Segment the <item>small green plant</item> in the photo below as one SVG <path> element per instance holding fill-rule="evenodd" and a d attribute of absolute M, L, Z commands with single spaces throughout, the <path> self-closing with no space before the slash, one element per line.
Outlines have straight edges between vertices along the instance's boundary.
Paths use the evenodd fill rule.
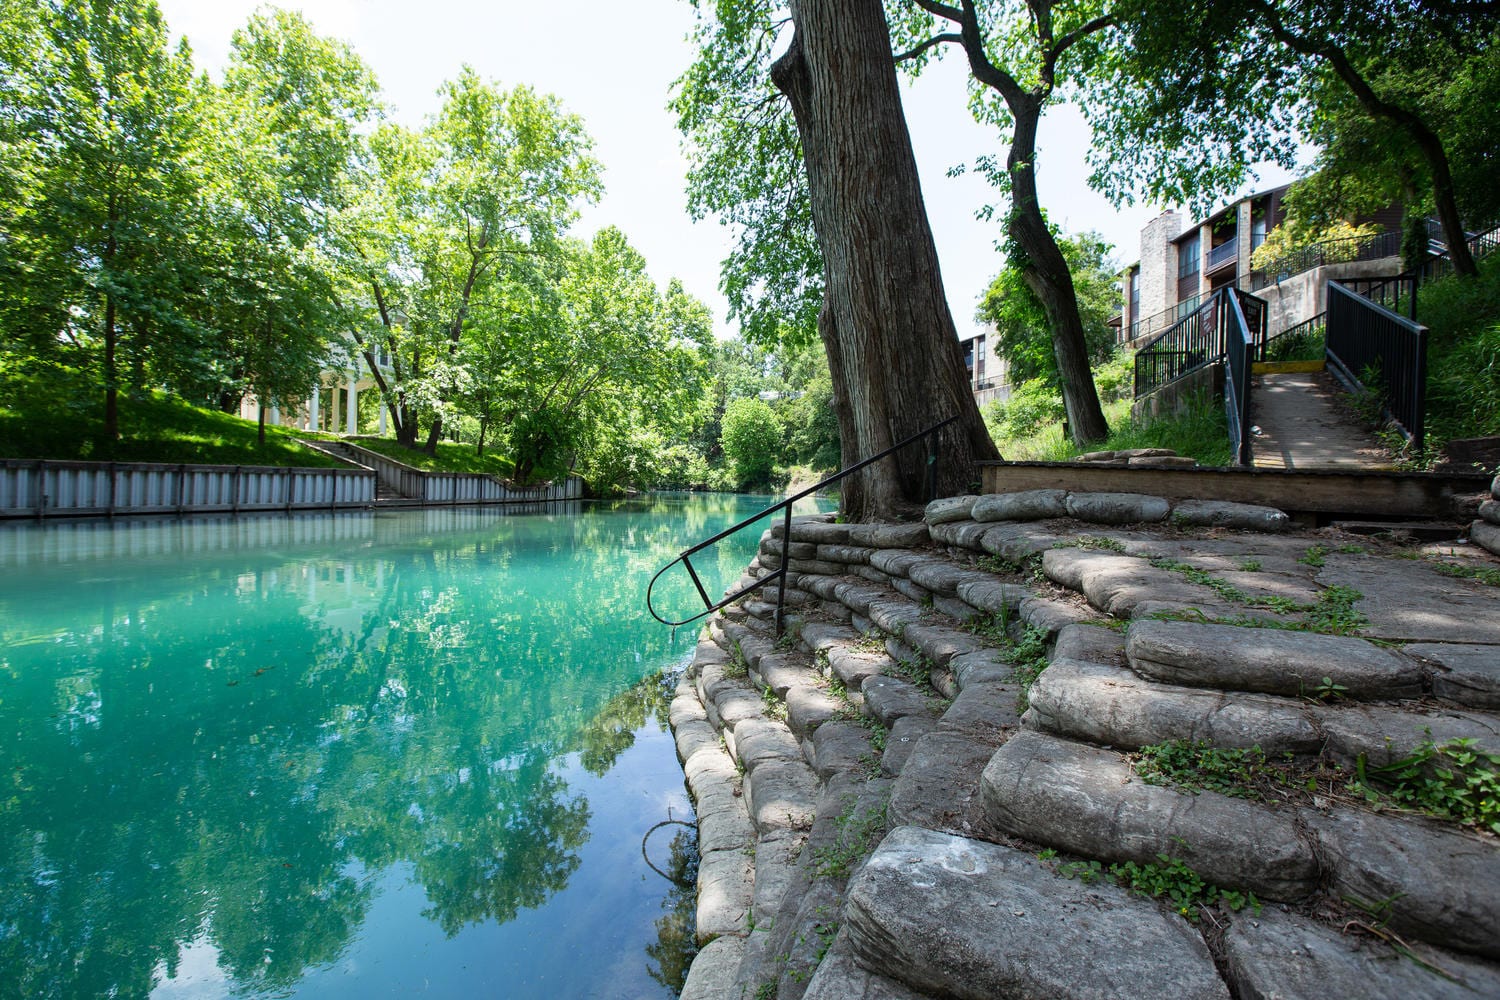
<path fill-rule="evenodd" d="M 1252 603 L 1249 596 L 1228 582 L 1211 574 L 1204 570 L 1170 558 L 1156 558 L 1149 561 L 1153 567 L 1178 573 L 1190 582 L 1210 588 L 1223 599 L 1231 603 Z"/>
<path fill-rule="evenodd" d="M 981 614 L 964 623 L 963 627 L 972 634 L 991 642 L 1001 644 L 1010 641 L 1010 606 L 1002 604 L 1000 611 Z"/>
<path fill-rule="evenodd" d="M 779 721 L 785 721 L 787 717 L 786 703 L 779 699 L 771 688 L 767 687 L 762 690 L 762 699 L 764 711 L 767 717 Z"/>
<path fill-rule="evenodd" d="M 1473 580 L 1487 586 L 1500 587 L 1500 570 L 1487 567 L 1479 567 L 1450 563 L 1439 560 L 1432 560 L 1431 564 L 1434 570 L 1444 575 L 1455 578 Z"/>
<path fill-rule="evenodd" d="M 1320 683 L 1313 688 L 1313 698 L 1320 701 L 1334 701 L 1341 700 L 1348 692 L 1347 686 L 1334 682 L 1330 677 L 1325 675 L 1321 679 Z"/>
<path fill-rule="evenodd" d="M 754 994 L 754 1000 L 777 1000 L 778 992 L 778 983 L 773 980 L 768 982 L 761 982 L 757 987 Z"/>
<path fill-rule="evenodd" d="M 1440 744 L 1425 740 L 1410 756 L 1378 768 L 1369 767 L 1362 755 L 1357 762 L 1356 779 L 1348 788 L 1373 804 L 1413 809 L 1440 818 L 1500 834 L 1500 755 L 1480 749 L 1474 739 L 1452 739 Z"/>
<path fill-rule="evenodd" d="M 1046 648 L 1048 633 L 1043 627 L 1026 626 L 1017 637 L 1008 639 L 1000 648 L 1001 656 L 1012 666 L 1011 681 L 1021 686 L 1017 701 L 1018 710 L 1024 711 L 1028 704 L 1029 692 L 1032 685 L 1048 664 Z"/>
<path fill-rule="evenodd" d="M 1217 748 L 1208 742 L 1183 739 L 1142 747 L 1133 765 L 1136 773 L 1147 784 L 1176 786 L 1188 791 L 1207 790 L 1228 796 L 1252 799 L 1264 798 L 1263 790 L 1267 784 L 1284 785 L 1289 781 L 1286 770 L 1272 764 L 1259 746 L 1248 748 Z"/>
<path fill-rule="evenodd" d="M 1159 852 L 1156 862 L 1141 863 L 1130 861 L 1112 863 L 1106 867 L 1098 860 L 1058 862 L 1054 870 L 1065 877 L 1081 881 L 1088 884 L 1107 876 L 1120 885 L 1147 896 L 1166 900 L 1183 917 L 1196 923 L 1201 908 L 1222 903 L 1234 912 L 1248 906 L 1258 915 L 1261 905 L 1254 894 L 1222 889 L 1207 882 L 1182 860 Z M 1041 859 L 1052 860 L 1056 852 Z"/>
<path fill-rule="evenodd" d="M 1304 555 L 1298 558 L 1297 562 L 1315 568 L 1320 568 L 1326 565 L 1327 547 L 1320 545 L 1313 545 L 1306 551 Z"/>
<path fill-rule="evenodd" d="M 1346 544 L 1338 547 L 1335 551 L 1341 554 L 1365 554 L 1368 550 L 1364 546 L 1357 544 Z"/>
<path fill-rule="evenodd" d="M 1261 562 L 1253 559 L 1242 559 L 1239 565 L 1239 569 L 1244 572 L 1260 572 L 1262 568 Z"/>
<path fill-rule="evenodd" d="M 1122 553 L 1126 551 L 1125 545 L 1119 540 L 1103 536 L 1077 535 L 1071 541 L 1059 542 L 1053 548 L 1077 548 L 1087 550 L 1102 550 Z"/>
<path fill-rule="evenodd" d="M 858 863 L 872 851 L 885 832 L 885 805 L 871 806 L 861 812 L 852 797 L 845 809 L 834 821 L 836 833 L 834 843 L 814 848 L 815 874 L 819 877 L 846 879 Z"/>
<path fill-rule="evenodd" d="M 1354 604 L 1365 597 L 1362 593 L 1346 586 L 1336 585 L 1326 589 L 1319 594 L 1316 604 L 1307 611 L 1304 620 L 1308 629 L 1326 634 L 1349 635 L 1356 634 L 1368 624 L 1368 618 L 1354 608 Z"/>

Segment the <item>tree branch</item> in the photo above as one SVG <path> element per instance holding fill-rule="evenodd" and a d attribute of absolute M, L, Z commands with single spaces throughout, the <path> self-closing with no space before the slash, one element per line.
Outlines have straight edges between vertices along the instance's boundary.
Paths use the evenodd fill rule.
<path fill-rule="evenodd" d="M 963 40 L 961 34 L 943 33 L 928 39 L 917 46 L 903 53 L 893 54 L 893 61 L 899 63 L 914 58 L 929 49 L 944 43 L 956 43 L 962 45 Z"/>
<path fill-rule="evenodd" d="M 956 22 L 962 22 L 965 13 L 960 9 L 947 4 L 936 2 L 936 0 L 913 0 L 919 8 L 935 16 Z"/>

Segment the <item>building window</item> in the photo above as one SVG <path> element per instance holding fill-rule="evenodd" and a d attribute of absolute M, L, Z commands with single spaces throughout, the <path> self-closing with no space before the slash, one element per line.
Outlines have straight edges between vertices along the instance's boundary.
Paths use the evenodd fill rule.
<path fill-rule="evenodd" d="M 985 340 L 981 339 L 977 342 L 977 359 L 982 362 L 985 358 L 986 354 Z"/>
<path fill-rule="evenodd" d="M 1179 256 L 1179 278 L 1184 278 L 1199 272 L 1201 266 L 1200 253 L 1200 236 L 1196 234 L 1179 244 L 1178 252 Z"/>

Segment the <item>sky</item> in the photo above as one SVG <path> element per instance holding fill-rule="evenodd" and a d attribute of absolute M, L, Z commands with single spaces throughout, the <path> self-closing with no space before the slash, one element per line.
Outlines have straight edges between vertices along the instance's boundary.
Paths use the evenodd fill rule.
<path fill-rule="evenodd" d="M 675 276 L 713 311 L 719 336 L 733 331 L 718 284 L 718 264 L 728 253 L 732 233 L 712 219 L 694 223 L 686 213 L 685 178 L 688 165 L 667 102 L 671 84 L 692 61 L 693 10 L 687 0 L 571 0 L 567 4 L 487 0 L 284 0 L 280 6 L 301 11 L 319 33 L 346 41 L 373 68 L 395 120 L 416 127 L 439 108 L 438 88 L 465 64 L 507 88 L 521 83 L 557 96 L 568 110 L 583 117 L 604 170 L 605 195 L 597 205 L 585 207 L 574 233 L 584 238 L 608 224 L 619 227 L 644 258 L 659 287 Z M 1004 151 L 1004 136 L 971 120 L 966 105 L 966 72 L 960 60 L 951 57 L 930 67 L 919 80 L 905 85 L 904 104 L 951 310 L 961 337 L 978 330 L 974 308 L 1003 261 L 995 248 L 1001 222 L 976 220 L 975 211 L 998 198 L 976 173 L 950 179 L 949 168 Z M 1116 247 L 1115 257 L 1122 266 L 1138 258 L 1138 230 L 1163 207 L 1143 204 L 1117 210 L 1087 186 L 1088 127 L 1078 110 L 1065 105 L 1050 109 L 1041 127 L 1038 177 L 1040 197 L 1051 218 L 1068 231 L 1095 230 Z M 232 33 L 261 5 L 257 0 L 157 0 L 173 33 L 189 38 L 198 66 L 219 77 Z M 1256 189 L 1284 182 L 1284 172 L 1264 171 Z"/>

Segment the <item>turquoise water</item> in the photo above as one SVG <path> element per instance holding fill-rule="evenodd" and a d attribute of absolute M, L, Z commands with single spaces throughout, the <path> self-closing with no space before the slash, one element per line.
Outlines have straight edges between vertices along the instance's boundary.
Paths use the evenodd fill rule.
<path fill-rule="evenodd" d="M 692 819 L 664 718 L 670 691 L 658 672 L 682 664 L 695 634 L 656 625 L 643 611 L 645 580 L 677 551 L 764 505 L 764 498 L 719 496 L 596 505 L 537 515 L 476 507 L 306 516 L 0 525 L 0 994 L 33 997 L 369 996 L 670 997 L 681 980 L 692 895 L 652 870 L 691 877 L 691 835 L 678 823 L 649 830 L 661 821 Z M 753 533 L 696 563 L 719 591 L 739 574 L 756 542 Z"/>

